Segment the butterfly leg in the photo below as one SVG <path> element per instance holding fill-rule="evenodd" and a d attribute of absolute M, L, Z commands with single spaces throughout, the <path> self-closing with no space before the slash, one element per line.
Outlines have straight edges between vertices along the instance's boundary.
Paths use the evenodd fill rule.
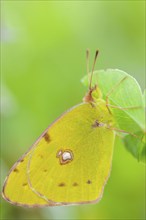
<path fill-rule="evenodd" d="M 108 129 L 113 130 L 118 132 L 127 134 L 132 135 L 132 136 L 137 138 L 141 140 L 141 138 L 133 133 L 131 132 L 130 132 L 123 130 L 113 127 L 108 126 Z"/>
<path fill-rule="evenodd" d="M 107 107 L 110 106 L 108 107 L 120 109 L 122 110 L 133 109 L 137 109 L 143 107 L 141 106 L 134 106 L 124 107 L 116 106 L 108 104 L 106 104 Z"/>
<path fill-rule="evenodd" d="M 117 84 L 115 84 L 107 94 L 106 97 L 106 105 L 110 114 L 112 114 L 110 108 L 116 108 L 122 110 L 130 109 L 134 109 L 141 108 L 141 106 L 135 106 L 123 107 L 111 105 L 109 103 L 109 99 L 110 95 L 114 92 L 117 87 L 129 77 L 127 76 L 123 77 Z"/>
<path fill-rule="evenodd" d="M 110 103 L 109 105 L 109 98 L 111 94 L 115 91 L 118 86 L 128 78 L 128 76 L 124 76 L 117 84 L 115 84 L 107 94 L 106 97 L 106 105 L 110 114 L 112 114 L 109 107 Z"/>
<path fill-rule="evenodd" d="M 129 134 L 133 136 L 138 137 L 136 135 L 130 132 L 123 130 L 113 127 L 107 127 L 111 130 L 114 130 L 118 132 Z"/>

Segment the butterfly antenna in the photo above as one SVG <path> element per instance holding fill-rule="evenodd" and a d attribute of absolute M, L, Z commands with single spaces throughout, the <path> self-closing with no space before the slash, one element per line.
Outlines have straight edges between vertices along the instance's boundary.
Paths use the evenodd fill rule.
<path fill-rule="evenodd" d="M 89 83 L 90 83 L 90 79 L 89 70 L 89 60 L 90 52 L 88 48 L 86 51 L 86 67 L 88 78 Z"/>
<path fill-rule="evenodd" d="M 91 75 L 90 78 L 89 90 L 92 90 L 92 86 L 91 88 L 93 74 L 94 69 L 96 62 L 99 51 L 97 49 L 96 51 L 93 64 L 92 69 Z"/>

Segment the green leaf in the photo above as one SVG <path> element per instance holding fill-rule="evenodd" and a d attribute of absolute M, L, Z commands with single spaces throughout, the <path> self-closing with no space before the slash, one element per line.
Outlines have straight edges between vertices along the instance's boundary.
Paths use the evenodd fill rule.
<path fill-rule="evenodd" d="M 111 105 L 120 107 L 122 109 L 110 107 L 111 110 L 116 122 L 116 127 L 125 132 L 128 132 L 138 136 L 138 138 L 129 134 L 123 133 L 124 141 L 126 147 L 132 154 L 134 156 L 139 160 L 144 161 L 145 149 L 145 145 L 141 142 L 140 138 L 144 135 L 145 129 L 145 123 L 144 102 L 144 98 L 146 95 L 143 95 L 140 87 L 136 80 L 131 76 L 125 72 L 117 69 L 110 69 L 106 70 L 100 70 L 94 72 L 92 82 L 92 86 L 97 85 L 100 89 L 102 91 L 103 97 L 106 101 L 107 94 L 110 93 L 109 98 L 109 104 Z M 88 86 L 88 76 L 86 76 L 80 81 L 86 86 Z M 129 109 L 123 109 L 129 107 Z"/>
<path fill-rule="evenodd" d="M 127 131 L 136 133 L 135 132 L 137 131 L 146 129 L 145 128 L 144 119 L 144 110 L 143 97 L 142 92 L 139 85 L 135 79 L 134 78 L 123 71 L 115 69 L 109 69 L 105 71 L 103 70 L 95 71 L 93 76 L 92 85 L 92 86 L 97 85 L 98 85 L 101 90 L 103 94 L 103 98 L 105 99 L 109 91 L 111 91 L 115 86 L 117 84 L 126 76 L 127 78 L 116 87 L 109 97 L 110 104 L 116 106 L 122 107 L 124 108 L 131 107 L 135 107 L 135 109 L 114 109 L 113 107 L 113 114 L 116 119 L 118 124 L 120 128 L 124 130 L 128 129 Z M 88 76 L 86 76 L 82 79 L 82 83 L 86 86 L 88 86 Z"/>
<path fill-rule="evenodd" d="M 137 135 L 138 137 L 142 137 L 140 139 L 135 137 L 131 135 L 128 135 L 124 137 L 124 141 L 126 149 L 131 153 L 132 153 L 133 156 L 138 159 L 138 161 L 146 162 L 146 134 L 141 133 L 143 132 L 139 132 L 134 135 Z"/>

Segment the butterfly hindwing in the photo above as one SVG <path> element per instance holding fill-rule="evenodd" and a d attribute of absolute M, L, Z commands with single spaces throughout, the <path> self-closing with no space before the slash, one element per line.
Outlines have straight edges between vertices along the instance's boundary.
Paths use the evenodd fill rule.
<path fill-rule="evenodd" d="M 100 198 L 102 194 L 104 186 L 106 182 L 110 172 L 113 148 L 114 140 L 115 135 L 113 131 L 104 126 L 111 117 L 106 109 L 93 107 L 91 104 L 83 103 L 71 109 L 51 125 L 27 153 L 22 157 L 20 161 L 15 164 L 6 180 L 3 193 L 6 198 L 13 203 L 16 204 L 32 206 L 59 205 L 64 204 L 85 203 L 92 202 Z"/>

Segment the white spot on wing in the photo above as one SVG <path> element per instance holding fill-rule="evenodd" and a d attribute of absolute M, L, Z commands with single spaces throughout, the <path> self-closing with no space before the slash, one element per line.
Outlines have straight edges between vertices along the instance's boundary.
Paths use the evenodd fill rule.
<path fill-rule="evenodd" d="M 64 150 L 60 149 L 57 153 L 56 155 L 57 159 L 58 157 L 61 165 L 66 164 L 72 161 L 73 159 L 73 152 L 72 151 L 68 149 Z"/>
<path fill-rule="evenodd" d="M 57 156 L 58 158 L 61 154 L 62 156 L 63 151 L 62 153 L 62 150 L 61 150 L 57 152 Z"/>
<path fill-rule="evenodd" d="M 65 160 L 71 160 L 72 158 L 72 156 L 70 152 L 65 152 L 62 154 L 62 158 L 65 162 Z"/>

